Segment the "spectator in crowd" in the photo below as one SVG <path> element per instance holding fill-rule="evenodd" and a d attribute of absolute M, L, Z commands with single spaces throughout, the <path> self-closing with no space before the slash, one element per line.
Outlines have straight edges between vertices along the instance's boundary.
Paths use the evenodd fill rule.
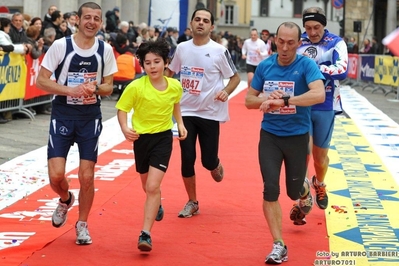
<path fill-rule="evenodd" d="M 119 27 L 118 33 L 120 33 L 126 36 L 128 43 L 128 47 L 134 50 L 138 48 L 137 39 L 135 33 L 131 27 L 130 27 L 128 22 L 126 21 L 121 21 L 118 27 Z"/>
<path fill-rule="evenodd" d="M 23 13 L 22 16 L 23 14 L 23 19 L 24 19 L 23 23 L 23 27 L 25 30 L 26 31 L 29 26 L 31 20 L 31 16 L 27 14 Z"/>
<path fill-rule="evenodd" d="M 148 28 L 145 28 L 141 30 L 141 36 L 142 40 L 141 38 L 140 43 L 146 42 L 150 40 Z"/>
<path fill-rule="evenodd" d="M 120 47 L 122 52 L 116 56 L 116 60 L 118 68 L 118 72 L 114 74 L 113 78 L 114 82 L 114 85 L 120 86 L 118 93 L 119 93 L 118 100 L 122 94 L 125 88 L 129 83 L 135 79 L 137 74 L 141 74 L 142 70 L 140 64 L 138 60 L 134 55 L 134 50 L 129 48 L 125 49 L 123 48 L 128 47 L 127 43 L 127 39 L 126 34 L 118 33 L 115 40 L 116 44 Z"/>
<path fill-rule="evenodd" d="M 261 61 L 269 56 L 268 47 L 263 40 L 259 39 L 257 29 L 253 28 L 250 33 L 250 38 L 244 41 L 242 49 L 241 48 L 242 58 L 246 60 L 246 68 L 248 84 L 248 88 L 249 88 L 257 66 L 258 66 Z"/>
<path fill-rule="evenodd" d="M 35 26 L 39 31 L 39 35 L 36 40 L 37 40 L 42 37 L 43 30 L 42 32 L 43 24 L 42 19 L 39 17 L 36 17 L 32 18 L 30 22 L 30 26 Z"/>
<path fill-rule="evenodd" d="M 189 40 L 192 38 L 191 34 L 191 30 L 189 27 L 185 29 L 184 33 L 179 36 L 177 40 L 177 44 L 181 43 L 182 42 Z"/>
<path fill-rule="evenodd" d="M 54 28 L 56 33 L 56 37 L 55 38 L 56 40 L 66 36 L 65 35 L 64 33 L 61 29 L 60 26 L 63 20 L 63 17 L 61 11 L 57 10 L 53 12 L 51 16 L 51 22 L 46 24 L 45 29 L 48 28 Z"/>
<path fill-rule="evenodd" d="M 240 52 L 239 53 L 239 57 L 237 59 L 237 65 L 235 66 L 239 66 L 236 68 L 239 69 L 241 71 L 244 69 L 246 69 L 246 64 L 245 59 L 242 59 L 242 47 L 244 43 L 245 39 L 242 38 L 238 36 L 236 37 L 237 43 L 237 45 Z"/>
<path fill-rule="evenodd" d="M 76 12 L 68 12 L 63 15 L 64 19 L 67 23 L 67 25 L 71 33 L 72 34 L 76 33 L 77 29 L 76 20 Z"/>
<path fill-rule="evenodd" d="M 117 32 L 118 30 L 118 26 L 120 22 L 119 17 L 119 13 L 120 11 L 118 7 L 114 7 L 113 10 L 111 10 L 107 11 L 105 16 L 106 18 L 106 32 L 110 33 L 111 32 Z"/>
<path fill-rule="evenodd" d="M 94 197 L 95 190 L 94 185 L 94 171 L 98 155 L 98 142 L 102 129 L 101 96 L 111 95 L 113 88 L 113 75 L 117 70 L 116 62 L 109 44 L 98 40 L 95 35 L 102 25 L 102 16 L 101 7 L 93 2 L 88 2 L 81 5 L 78 11 L 78 32 L 72 37 L 67 37 L 56 40 L 45 54 L 36 83 L 37 87 L 54 95 L 52 102 L 51 124 L 49 132 L 48 153 L 48 170 L 51 187 L 59 196 L 58 205 L 52 216 L 52 225 L 57 228 L 65 225 L 69 208 L 73 206 L 76 197 L 69 189 L 69 185 L 66 175 L 66 163 L 70 147 L 76 143 L 79 149 L 79 165 L 78 178 L 80 186 L 79 193 L 79 208 L 78 217 L 75 227 L 77 245 L 87 245 L 93 243 L 88 228 L 88 220 Z M 51 78 L 54 74 L 56 82 Z M 71 60 L 64 60 L 67 56 Z"/>
<path fill-rule="evenodd" d="M 9 52 L 13 52 L 19 54 L 28 54 L 32 48 L 32 47 L 27 41 L 27 37 L 26 39 L 26 43 L 14 44 L 11 39 L 9 35 L 9 34 L 11 27 L 11 20 L 5 17 L 1 17 L 0 20 L 0 45 L 2 48 L 1 50 Z M 12 117 L 11 112 L 2 112 L 4 113 L 0 113 L 0 124 L 2 124 L 6 123 L 10 121 Z"/>
<path fill-rule="evenodd" d="M 43 52 L 46 53 L 49 48 L 55 40 L 56 36 L 56 31 L 53 27 L 49 27 L 44 30 L 43 40 L 44 44 L 43 48 L 44 48 Z"/>
<path fill-rule="evenodd" d="M 12 15 L 11 23 L 11 27 L 9 33 L 9 35 L 11 39 L 14 44 L 19 44 L 28 43 L 28 39 L 27 38 L 25 29 L 23 27 L 24 19 L 22 14 L 17 12 Z"/>
<path fill-rule="evenodd" d="M 193 39 L 179 44 L 166 72 L 167 76 L 171 77 L 176 73 L 180 73 L 180 78 L 183 88 L 183 96 L 181 102 L 181 107 L 184 124 L 188 131 L 188 136 L 186 140 L 180 142 L 181 150 L 181 167 L 183 179 L 188 198 L 188 200 L 183 209 L 177 216 L 183 218 L 198 214 L 199 208 L 196 190 L 196 176 L 194 167 L 196 159 L 196 144 L 198 139 L 201 152 L 201 160 L 203 167 L 210 171 L 212 178 L 217 182 L 221 182 L 224 175 L 223 167 L 218 156 L 220 124 L 229 120 L 228 103 L 228 97 L 236 88 L 240 82 L 240 78 L 229 53 L 226 48 L 210 39 L 210 34 L 214 29 L 214 16 L 208 9 L 200 8 L 193 12 L 190 24 L 193 34 Z M 222 81 L 228 79 L 227 85 Z M 193 71 L 187 71 L 187 67 Z M 191 86 L 194 82 L 197 86 Z M 205 55 L 200 57 L 199 54 Z"/>
<path fill-rule="evenodd" d="M 310 59 L 296 53 L 301 41 L 301 28 L 293 22 L 285 22 L 278 27 L 276 35 L 277 52 L 268 59 L 261 62 L 258 67 L 245 99 L 245 104 L 248 109 L 258 109 L 264 113 L 261 125 L 259 146 L 258 144 L 259 161 L 263 182 L 263 213 L 273 240 L 273 246 L 272 250 L 265 259 L 265 264 L 280 264 L 288 259 L 286 243 L 283 238 L 282 210 L 279 202 L 280 188 L 280 173 L 283 162 L 285 166 L 285 179 L 287 194 L 294 201 L 311 193 L 309 183 L 304 182 L 307 169 L 307 157 L 309 145 L 310 115 L 310 106 L 324 101 L 325 97 L 323 82 L 324 78 L 316 64 Z M 262 92 L 265 96 L 260 96 Z"/>
<path fill-rule="evenodd" d="M 58 9 L 55 5 L 51 5 L 48 9 L 48 10 L 44 17 L 43 22 L 43 29 L 42 31 L 44 31 L 44 28 L 45 30 L 47 24 L 52 22 L 51 16 L 54 11 L 58 10 Z M 43 33 L 44 32 L 40 33 L 43 34 Z"/>
<path fill-rule="evenodd" d="M 148 29 L 148 27 L 146 23 L 143 22 L 139 24 L 137 28 L 137 32 L 138 34 L 136 39 L 137 47 L 141 44 L 146 37 L 144 36 L 143 35 L 143 29 Z"/>
<path fill-rule="evenodd" d="M 68 24 L 66 20 L 63 20 L 60 25 L 59 27 L 60 29 L 63 33 L 65 37 L 68 36 L 72 35 L 72 32 L 68 26 Z"/>
<path fill-rule="evenodd" d="M 38 58 L 43 54 L 43 50 L 44 42 L 42 38 L 40 38 L 40 30 L 37 26 L 33 25 L 31 27 L 30 25 L 26 31 L 26 32 L 28 39 L 28 43 L 31 44 L 32 48 L 30 54 L 33 59 L 37 59 Z"/>
<path fill-rule="evenodd" d="M 357 54 L 359 53 L 359 50 L 358 45 L 355 38 L 354 37 L 350 37 L 347 43 L 348 51 L 348 53 Z"/>
<path fill-rule="evenodd" d="M 275 43 L 275 34 L 270 34 L 268 39 L 270 47 L 270 51 L 272 54 L 277 52 L 277 47 Z"/>
<path fill-rule="evenodd" d="M 378 54 L 378 55 L 382 54 L 382 49 L 381 49 L 382 47 L 378 40 L 376 36 L 373 36 L 372 39 L 371 47 L 370 52 L 370 54 Z"/>
<path fill-rule="evenodd" d="M 128 39 L 132 39 L 134 43 L 135 41 L 136 43 L 136 39 L 139 35 L 137 29 L 137 27 L 135 26 L 133 21 L 129 21 L 129 28 L 128 32 L 129 36 Z"/>
<path fill-rule="evenodd" d="M 370 54 L 371 52 L 371 44 L 370 39 L 365 39 L 363 42 L 363 46 L 360 50 L 359 53 L 362 54 Z"/>
<path fill-rule="evenodd" d="M 169 44 L 170 50 L 170 56 L 172 56 L 173 55 L 175 50 L 177 46 L 177 41 L 173 36 L 174 32 L 174 28 L 172 27 L 168 27 L 166 31 L 167 33 L 167 35 L 165 37 L 166 42 Z"/>
<path fill-rule="evenodd" d="M 149 40 L 154 41 L 156 41 L 158 39 L 159 35 L 159 30 L 158 32 L 158 36 L 156 33 L 156 28 L 155 28 L 151 26 L 148 28 L 148 32 Z"/>
<path fill-rule="evenodd" d="M 10 19 L 9 19 L 5 17 L 1 17 L 0 20 L 0 45 L 4 45 L 5 46 L 10 45 L 14 46 L 12 52 L 19 54 L 28 54 L 32 50 L 32 46 L 28 43 L 28 39 L 26 36 L 26 42 L 22 43 L 14 43 L 11 38 L 9 34 L 11 30 L 12 25 Z"/>

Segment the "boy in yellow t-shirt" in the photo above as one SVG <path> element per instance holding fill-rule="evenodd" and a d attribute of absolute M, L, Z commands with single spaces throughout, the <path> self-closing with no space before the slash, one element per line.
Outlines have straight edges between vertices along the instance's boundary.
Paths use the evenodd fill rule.
<path fill-rule="evenodd" d="M 178 80 L 164 76 L 164 71 L 167 66 L 169 50 L 167 43 L 163 40 L 158 40 L 142 43 L 136 53 L 140 63 L 147 75 L 131 82 L 125 89 L 121 97 L 116 104 L 118 120 L 122 131 L 126 139 L 134 143 L 133 147 L 136 163 L 136 170 L 140 175 L 143 188 L 147 196 L 144 208 L 144 218 L 143 227 L 138 242 L 138 248 L 142 251 L 152 251 L 152 245 L 150 233 L 154 220 L 162 221 L 164 211 L 161 202 L 161 194 L 160 185 L 168 166 L 172 150 L 173 135 L 171 130 L 173 126 L 172 115 L 176 119 L 179 135 L 178 140 L 185 140 L 187 132 L 182 119 L 180 108 L 180 101 L 183 90 Z M 133 109 L 134 111 L 132 117 L 132 128 L 128 126 L 127 119 L 128 113 Z"/>

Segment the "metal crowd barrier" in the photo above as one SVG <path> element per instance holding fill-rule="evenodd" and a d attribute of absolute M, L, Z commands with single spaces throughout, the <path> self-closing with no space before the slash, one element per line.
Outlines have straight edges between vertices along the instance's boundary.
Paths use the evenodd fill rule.
<path fill-rule="evenodd" d="M 32 59 L 30 55 L 24 56 L 11 53 L 0 53 L 0 57 L 2 57 L 0 64 L 0 72 L 2 76 L 0 79 L 0 112 L 5 112 L 10 111 L 14 114 L 19 113 L 23 114 L 32 120 L 34 119 L 35 115 L 29 108 L 32 107 L 51 103 L 53 96 L 41 90 L 36 87 L 36 78 L 40 68 L 40 63 L 43 58 L 43 56 L 38 59 Z"/>
<path fill-rule="evenodd" d="M 341 83 L 344 85 L 349 85 L 352 87 L 359 87 L 363 90 L 371 88 L 371 93 L 381 91 L 386 96 L 391 93 L 395 93 L 397 96 L 397 100 L 399 101 L 398 95 L 399 79 L 399 57 L 387 55 L 363 54 L 349 54 L 348 71 L 348 78 Z"/>

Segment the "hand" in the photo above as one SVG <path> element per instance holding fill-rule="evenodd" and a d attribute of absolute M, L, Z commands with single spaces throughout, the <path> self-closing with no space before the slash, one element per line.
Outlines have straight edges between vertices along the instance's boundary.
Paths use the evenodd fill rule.
<path fill-rule="evenodd" d="M 281 105 L 281 100 L 278 100 L 275 99 L 271 100 L 267 100 L 265 101 L 261 104 L 259 109 L 265 113 L 273 112 L 274 111 L 280 109 Z"/>
<path fill-rule="evenodd" d="M 131 141 L 129 142 L 133 142 L 139 138 L 140 136 L 136 131 L 126 126 L 127 127 L 122 128 L 122 132 L 124 135 L 126 140 Z"/>
<path fill-rule="evenodd" d="M 222 91 L 217 92 L 215 97 L 214 100 L 218 100 L 222 102 L 226 102 L 228 100 L 229 94 L 224 90 L 220 90 Z"/>
<path fill-rule="evenodd" d="M 268 96 L 268 100 L 279 99 L 281 99 L 284 94 L 284 92 L 280 90 L 276 90 L 274 91 Z"/>
<path fill-rule="evenodd" d="M 94 93 L 96 89 L 97 81 L 92 81 L 88 82 L 88 81 L 82 84 L 84 85 L 83 89 L 84 87 L 84 94 L 82 94 L 86 97 L 87 96 L 92 96 Z"/>
<path fill-rule="evenodd" d="M 44 43 L 43 38 L 40 38 L 37 42 L 38 47 L 43 47 Z"/>
<path fill-rule="evenodd" d="M 186 138 L 188 134 L 188 132 L 183 124 L 179 124 L 181 125 L 178 125 L 178 135 L 179 133 L 178 139 L 181 140 L 187 139 Z"/>

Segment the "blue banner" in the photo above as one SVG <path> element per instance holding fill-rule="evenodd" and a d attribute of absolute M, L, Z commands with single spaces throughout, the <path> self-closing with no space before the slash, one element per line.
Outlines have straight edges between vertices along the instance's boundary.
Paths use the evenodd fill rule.
<path fill-rule="evenodd" d="M 360 79 L 363 81 L 367 81 L 374 82 L 374 75 L 375 59 L 375 55 L 363 56 L 362 54 L 361 59 L 361 64 Z"/>

